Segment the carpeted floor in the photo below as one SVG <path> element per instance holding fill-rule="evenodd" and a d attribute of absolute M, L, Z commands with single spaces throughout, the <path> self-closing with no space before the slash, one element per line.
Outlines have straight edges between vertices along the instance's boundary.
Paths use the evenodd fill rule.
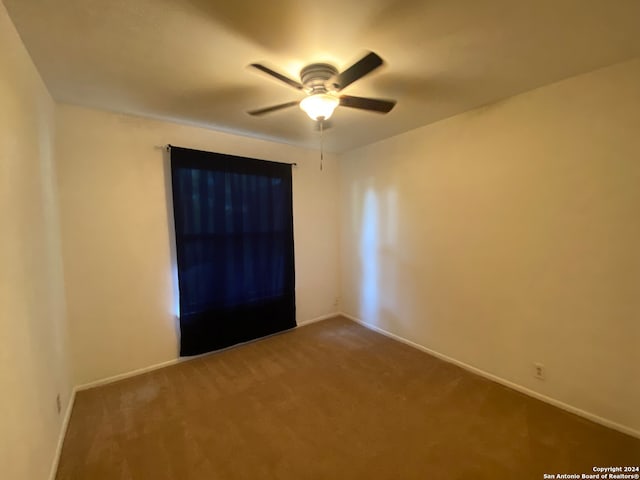
<path fill-rule="evenodd" d="M 233 349 L 203 357 L 78 394 L 60 460 L 57 480 L 202 480 L 411 479 L 543 479 L 543 473 L 592 473 L 592 466 L 640 464 L 640 441 L 600 426 L 469 373 L 340 317 L 313 324 Z"/>

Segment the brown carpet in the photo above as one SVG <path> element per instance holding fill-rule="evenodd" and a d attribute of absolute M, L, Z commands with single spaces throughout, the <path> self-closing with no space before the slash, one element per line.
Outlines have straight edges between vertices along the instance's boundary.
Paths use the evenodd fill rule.
<path fill-rule="evenodd" d="M 358 479 L 501 479 L 541 479 L 543 473 L 591 473 L 592 466 L 627 465 L 640 462 L 640 441 L 603 427 L 503 387 L 343 319 L 337 317 L 249 344 L 77 394 L 57 476 L 57 480 L 113 480 Z"/>

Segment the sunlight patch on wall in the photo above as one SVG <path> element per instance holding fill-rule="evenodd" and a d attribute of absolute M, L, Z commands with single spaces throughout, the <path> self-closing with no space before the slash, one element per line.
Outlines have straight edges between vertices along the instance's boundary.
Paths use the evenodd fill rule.
<path fill-rule="evenodd" d="M 397 322 L 396 316 L 398 308 L 397 301 L 398 267 L 398 214 L 397 207 L 398 199 L 397 192 L 393 189 L 388 189 L 380 195 L 383 200 L 380 206 L 380 217 L 382 221 L 379 230 L 380 243 L 378 255 L 380 279 L 384 279 L 384 287 L 380 292 L 380 298 L 379 302 L 382 313 L 382 321 L 387 322 L 392 321 Z"/>
<path fill-rule="evenodd" d="M 362 271 L 361 303 L 360 308 L 361 314 L 364 320 L 370 322 L 376 322 L 379 308 L 378 273 L 378 252 L 379 242 L 378 219 L 378 201 L 375 193 L 372 189 L 368 189 L 365 194 L 364 199 L 362 223 L 360 246 L 360 252 Z"/>
<path fill-rule="evenodd" d="M 350 208 L 352 217 L 357 214 L 358 218 L 353 223 L 357 225 L 359 240 L 358 251 L 360 270 L 355 279 L 358 283 L 359 299 L 359 316 L 368 323 L 389 325 L 398 323 L 398 294 L 397 290 L 398 274 L 398 229 L 398 195 L 395 188 L 378 189 L 370 184 L 361 188 L 353 188 Z"/>

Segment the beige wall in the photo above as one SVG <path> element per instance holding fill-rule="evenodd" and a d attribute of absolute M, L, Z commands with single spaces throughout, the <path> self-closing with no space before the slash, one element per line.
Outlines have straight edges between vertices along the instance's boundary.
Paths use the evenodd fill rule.
<path fill-rule="evenodd" d="M 341 206 L 342 308 L 347 313 L 469 365 L 640 432 L 640 158 L 640 59 L 582 75 L 344 154 L 341 160 Z M 546 368 L 546 382 L 533 378 L 533 362 L 542 362 Z"/>
<path fill-rule="evenodd" d="M 67 361 L 64 292 L 53 161 L 53 103 L 9 19 L 4 6 L 0 2 L 0 217 L 3 223 L 0 238 L 0 340 L 0 477 L 9 480 L 45 480 L 49 474 L 71 388 Z M 62 402 L 62 413 L 57 413 L 56 396 L 59 392 Z"/>
<path fill-rule="evenodd" d="M 61 204 L 64 258 L 71 339 L 76 383 L 81 384 L 177 358 L 176 292 L 172 269 L 175 264 L 171 243 L 173 225 L 169 222 L 167 206 L 167 155 L 159 146 L 168 144 L 277 161 L 296 162 L 300 165 L 293 170 L 296 267 L 297 318 L 299 322 L 335 312 L 338 292 L 338 187 L 336 162 L 332 156 L 325 157 L 325 169 L 319 172 L 319 153 L 281 144 L 222 133 L 209 130 L 70 106 L 60 105 L 57 111 L 59 184 Z"/>

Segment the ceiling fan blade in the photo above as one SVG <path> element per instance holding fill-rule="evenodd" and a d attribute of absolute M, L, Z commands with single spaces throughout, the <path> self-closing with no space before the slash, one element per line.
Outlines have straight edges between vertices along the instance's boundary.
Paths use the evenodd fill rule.
<path fill-rule="evenodd" d="M 339 92 L 340 91 L 352 83 L 368 74 L 383 64 L 383 60 L 378 55 L 373 52 L 369 52 L 369 53 L 336 77 L 334 84 Z"/>
<path fill-rule="evenodd" d="M 290 86 L 299 90 L 303 90 L 303 85 L 300 83 L 261 64 L 256 63 L 252 63 L 250 66 L 259 70 L 285 83 Z"/>
<path fill-rule="evenodd" d="M 396 100 L 385 100 L 344 95 L 340 97 L 340 105 L 347 107 L 366 110 L 381 113 L 387 113 L 391 111 L 396 104 Z"/>
<path fill-rule="evenodd" d="M 293 101 L 285 103 L 276 105 L 260 109 L 254 110 L 247 112 L 249 114 L 253 116 L 258 116 L 283 109 L 291 107 L 299 104 L 299 101 Z"/>

